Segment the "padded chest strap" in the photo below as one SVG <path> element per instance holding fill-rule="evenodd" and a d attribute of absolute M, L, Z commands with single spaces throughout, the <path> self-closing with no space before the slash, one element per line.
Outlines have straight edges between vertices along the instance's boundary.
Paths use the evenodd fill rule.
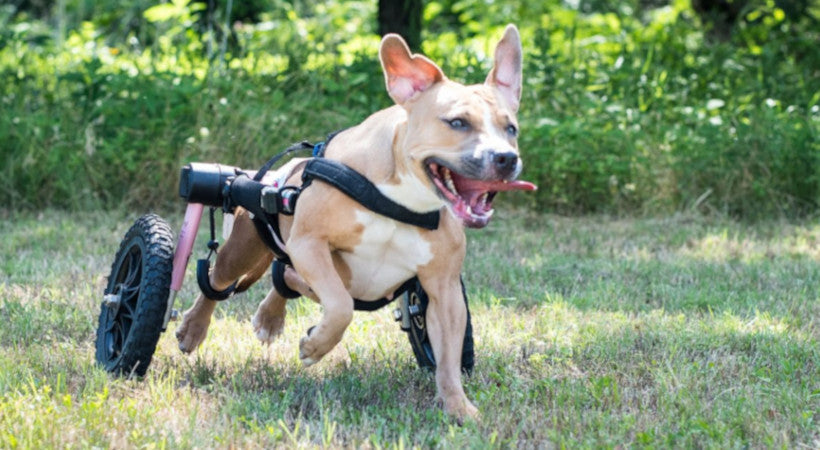
<path fill-rule="evenodd" d="M 331 185 L 370 210 L 379 214 L 401 222 L 431 230 L 437 230 L 441 213 L 437 210 L 425 213 L 417 213 L 395 202 L 386 196 L 372 183 L 362 175 L 349 167 L 337 161 L 323 158 L 313 158 L 307 162 L 302 175 L 303 182 L 302 189 L 306 188 L 313 179 L 318 179 Z"/>

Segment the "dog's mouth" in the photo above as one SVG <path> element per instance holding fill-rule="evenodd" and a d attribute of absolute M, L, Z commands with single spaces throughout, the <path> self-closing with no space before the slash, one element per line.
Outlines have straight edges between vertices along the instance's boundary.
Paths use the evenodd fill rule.
<path fill-rule="evenodd" d="M 520 190 L 533 191 L 537 189 L 536 185 L 527 181 L 511 180 L 480 180 L 468 178 L 437 162 L 427 162 L 428 174 L 442 197 L 448 202 L 453 213 L 462 221 L 465 226 L 472 228 L 482 228 L 487 225 L 494 212 L 492 202 L 498 191 L 505 191 Z"/>

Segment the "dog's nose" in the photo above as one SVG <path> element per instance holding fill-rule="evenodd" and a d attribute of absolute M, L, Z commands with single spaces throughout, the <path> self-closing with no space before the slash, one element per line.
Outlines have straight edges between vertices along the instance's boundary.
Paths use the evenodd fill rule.
<path fill-rule="evenodd" d="M 518 159 L 518 154 L 511 152 L 506 152 L 502 153 L 494 153 L 492 157 L 492 162 L 495 168 L 500 174 L 505 175 L 512 173 L 515 169 Z"/>

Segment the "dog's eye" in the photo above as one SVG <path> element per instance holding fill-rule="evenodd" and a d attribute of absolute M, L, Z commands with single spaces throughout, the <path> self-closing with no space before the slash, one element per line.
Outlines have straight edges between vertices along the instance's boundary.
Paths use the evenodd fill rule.
<path fill-rule="evenodd" d="M 460 118 L 454 118 L 456 119 L 444 120 L 452 129 L 460 131 L 464 131 L 469 129 L 470 127 L 469 123 L 465 120 Z"/>
<path fill-rule="evenodd" d="M 518 133 L 518 130 L 516 126 L 511 124 L 507 126 L 506 131 L 511 137 L 516 137 Z"/>

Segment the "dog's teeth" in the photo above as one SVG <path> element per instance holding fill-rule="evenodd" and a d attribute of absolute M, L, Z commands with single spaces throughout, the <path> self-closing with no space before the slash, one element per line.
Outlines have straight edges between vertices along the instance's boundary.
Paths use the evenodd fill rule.
<path fill-rule="evenodd" d="M 451 174 L 449 170 L 444 171 L 444 176 L 447 187 L 449 188 L 451 192 L 456 193 L 457 193 L 457 191 L 454 183 L 452 179 Z"/>

